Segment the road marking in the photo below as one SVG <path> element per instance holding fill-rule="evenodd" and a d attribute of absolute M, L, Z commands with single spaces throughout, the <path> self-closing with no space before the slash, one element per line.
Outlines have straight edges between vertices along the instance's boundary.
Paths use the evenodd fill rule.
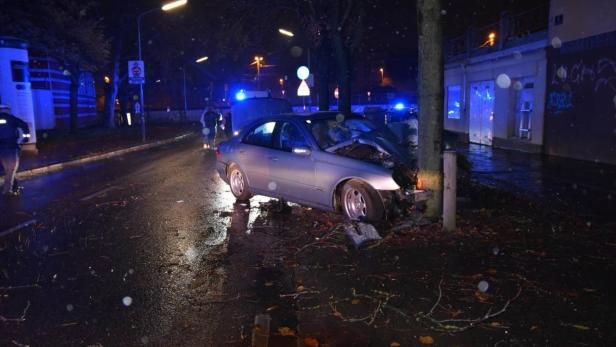
<path fill-rule="evenodd" d="M 3 237 L 21 229 L 25 228 L 36 223 L 37 221 L 36 219 L 32 219 L 32 220 L 27 221 L 12 227 L 4 231 L 0 232 L 0 237 Z"/>
<path fill-rule="evenodd" d="M 87 201 L 97 197 L 117 188 L 116 186 L 113 186 L 109 187 L 99 191 L 87 196 L 80 199 L 80 201 Z"/>

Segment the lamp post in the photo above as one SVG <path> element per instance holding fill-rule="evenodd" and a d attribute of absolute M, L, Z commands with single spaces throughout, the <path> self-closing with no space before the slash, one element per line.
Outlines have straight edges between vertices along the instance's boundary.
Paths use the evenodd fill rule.
<path fill-rule="evenodd" d="M 140 85 L 140 96 L 141 124 L 141 128 L 142 142 L 146 141 L 145 114 L 145 110 L 144 93 L 143 82 Z M 143 17 L 148 14 L 159 10 L 159 8 L 154 8 L 147 11 L 140 13 L 137 18 L 138 49 L 138 60 L 142 61 L 141 31 L 141 22 Z M 187 0 L 177 0 L 164 4 L 160 9 L 166 12 L 185 5 L 187 4 Z"/>
<path fill-rule="evenodd" d="M 264 58 L 261 56 L 255 56 L 254 59 L 257 71 L 256 79 L 257 83 L 257 89 L 259 88 L 260 76 L 260 70 L 263 63 Z"/>

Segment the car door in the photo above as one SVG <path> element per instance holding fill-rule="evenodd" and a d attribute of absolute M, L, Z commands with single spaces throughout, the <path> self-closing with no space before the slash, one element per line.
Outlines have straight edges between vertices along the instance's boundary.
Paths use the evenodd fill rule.
<path fill-rule="evenodd" d="M 251 190 L 256 191 L 266 191 L 269 183 L 270 162 L 269 158 L 273 150 L 273 136 L 276 124 L 275 120 L 264 122 L 257 125 L 244 137 L 237 148 L 239 161 L 240 166 L 247 178 Z"/>
<path fill-rule="evenodd" d="M 307 140 L 305 134 L 297 125 L 290 121 L 278 121 L 274 137 L 274 148 L 276 149 L 269 158 L 270 164 L 270 176 L 271 182 L 268 183 L 268 189 L 277 191 L 277 195 L 281 196 L 291 201 L 315 203 L 315 165 L 311 153 L 313 149 Z"/>

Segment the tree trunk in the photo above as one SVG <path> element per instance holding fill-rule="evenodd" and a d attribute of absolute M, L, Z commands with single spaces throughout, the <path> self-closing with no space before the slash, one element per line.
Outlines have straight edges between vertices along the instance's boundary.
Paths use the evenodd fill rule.
<path fill-rule="evenodd" d="M 344 44 L 343 39 L 339 33 L 335 33 L 333 39 L 334 49 L 334 53 L 339 73 L 337 77 L 339 86 L 339 111 L 346 115 L 351 115 L 351 66 L 348 49 Z"/>
<path fill-rule="evenodd" d="M 426 217 L 436 219 L 441 217 L 442 211 L 443 177 L 442 153 L 443 117 L 443 68 L 441 5 L 441 0 L 417 0 L 419 47 L 419 134 L 418 161 L 420 186 L 433 192 L 433 196 L 427 203 Z"/>
<path fill-rule="evenodd" d="M 330 94 L 329 89 L 330 71 L 329 67 L 330 49 L 329 41 L 325 39 L 326 33 L 320 44 L 317 48 L 318 65 L 317 68 L 317 91 L 319 98 L 319 111 L 328 111 L 330 106 Z"/>
<path fill-rule="evenodd" d="M 110 74 L 111 81 L 109 85 L 107 85 L 105 96 L 105 126 L 108 128 L 116 128 L 115 110 L 115 103 L 118 93 L 120 78 L 119 74 L 122 43 L 123 40 L 119 37 L 116 37 L 112 59 L 112 70 Z"/>
<path fill-rule="evenodd" d="M 78 94 L 80 79 L 80 72 L 74 70 L 71 74 L 71 78 L 69 100 L 69 106 L 70 104 L 69 113 L 69 119 L 70 121 L 69 126 L 69 130 L 71 134 L 77 131 L 78 125 Z"/>

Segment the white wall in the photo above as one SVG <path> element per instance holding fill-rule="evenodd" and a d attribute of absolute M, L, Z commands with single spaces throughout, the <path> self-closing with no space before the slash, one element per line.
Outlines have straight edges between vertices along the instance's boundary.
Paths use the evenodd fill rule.
<path fill-rule="evenodd" d="M 27 123 L 31 133 L 30 144 L 36 143 L 36 131 L 32 98 L 31 84 L 28 82 L 14 82 L 12 74 L 11 61 L 18 61 L 28 63 L 28 51 L 24 48 L 12 48 L 0 46 L 0 92 L 1 102 L 10 106 L 13 114 Z"/>
<path fill-rule="evenodd" d="M 543 144 L 543 135 L 546 79 L 546 53 L 544 47 L 546 42 L 542 41 L 525 47 L 520 47 L 473 58 L 467 61 L 455 64 L 447 64 L 445 72 L 445 92 L 444 109 L 447 109 L 446 87 L 450 85 L 462 85 L 466 80 L 465 90 L 462 94 L 466 94 L 466 102 L 462 101 L 461 119 L 449 119 L 445 113 L 444 126 L 446 130 L 462 133 L 469 133 L 469 101 L 470 83 L 489 80 L 495 81 L 500 74 L 507 74 L 512 82 L 509 88 L 499 88 L 495 82 L 494 129 L 494 138 L 508 139 L 517 125 L 510 120 L 515 117 L 516 92 L 513 87 L 515 81 L 532 76 L 534 80 L 534 111 L 532 115 L 532 135 L 530 143 L 538 145 Z"/>
<path fill-rule="evenodd" d="M 550 16 L 549 35 L 550 39 L 558 37 L 562 43 L 609 32 L 616 31 L 616 0 L 552 0 L 550 7 Z M 556 26 L 554 24 L 554 18 L 559 15 L 563 15 L 563 24 Z"/>

